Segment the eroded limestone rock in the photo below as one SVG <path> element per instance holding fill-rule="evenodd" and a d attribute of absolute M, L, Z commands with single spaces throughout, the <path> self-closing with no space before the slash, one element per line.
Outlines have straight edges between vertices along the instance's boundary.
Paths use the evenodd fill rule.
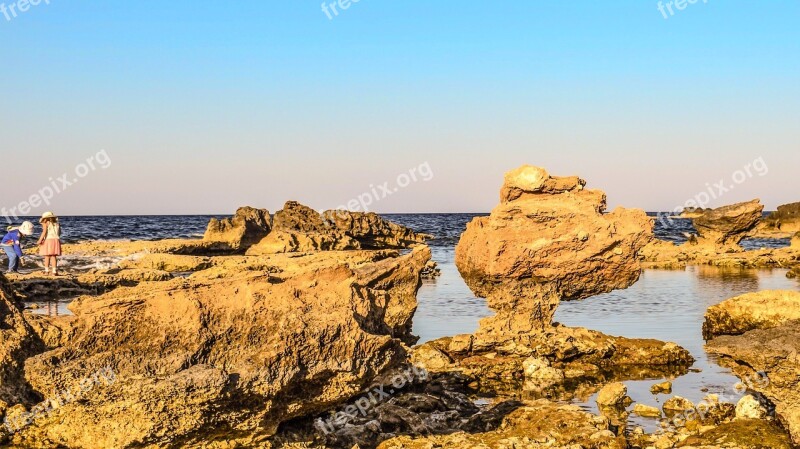
<path fill-rule="evenodd" d="M 551 178 L 543 168 L 524 166 L 507 174 L 501 197 L 503 201 L 488 217 L 478 217 L 469 223 L 456 248 L 456 265 L 475 295 L 487 298 L 488 305 L 498 313 L 481 323 L 481 332 L 496 334 L 521 334 L 540 331 L 550 325 L 558 302 L 562 299 L 580 299 L 630 286 L 638 279 L 641 271 L 637 253 L 652 237 L 652 222 L 643 211 L 618 209 L 606 215 L 606 195 L 601 191 L 583 189 L 583 182 L 576 178 Z"/>
<path fill-rule="evenodd" d="M 707 309 L 703 326 L 703 331 L 706 338 L 710 338 L 721 335 L 739 335 L 754 329 L 765 329 L 779 326 L 795 320 L 800 320 L 800 291 L 791 291 L 771 290 L 745 294 L 724 301 Z"/>
<path fill-rule="evenodd" d="M 705 210 L 700 217 L 693 219 L 693 223 L 699 234 L 697 241 L 698 244 L 724 247 L 737 245 L 748 233 L 754 229 L 761 219 L 764 207 L 758 199 L 747 202 L 739 203 L 710 210 Z"/>
<path fill-rule="evenodd" d="M 204 237 L 204 241 L 209 242 L 221 242 L 229 244 L 234 250 L 245 249 L 258 242 L 270 232 L 270 215 L 268 211 L 264 209 L 257 209 L 250 207 L 242 207 L 236 211 L 234 217 L 226 219 L 211 219 Z"/>
<path fill-rule="evenodd" d="M 379 374 L 406 361 L 405 342 L 413 341 L 410 331 L 420 273 L 430 257 L 429 248 L 421 246 L 404 256 L 380 252 L 319 253 L 305 256 L 277 255 L 266 258 L 245 258 L 197 273 L 189 278 L 120 288 L 97 298 L 84 297 L 69 305 L 75 314 L 71 338 L 62 347 L 28 359 L 25 365 L 26 380 L 42 395 L 73 388 L 83 377 L 104 369 L 114 373 L 114 381 L 91 388 L 80 401 L 70 402 L 41 417 L 15 435 L 15 442 L 21 445 L 51 444 L 72 447 L 131 447 L 177 445 L 188 447 L 220 438 L 264 443 L 282 421 L 324 411 L 359 393 Z M 266 264 L 278 268 L 273 270 L 258 269 Z"/>

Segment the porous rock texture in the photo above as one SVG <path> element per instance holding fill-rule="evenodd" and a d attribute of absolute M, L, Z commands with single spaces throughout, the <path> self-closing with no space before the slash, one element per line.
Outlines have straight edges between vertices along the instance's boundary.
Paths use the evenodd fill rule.
<path fill-rule="evenodd" d="M 706 315 L 704 330 L 710 336 L 726 334 L 715 338 L 706 345 L 708 351 L 721 357 L 722 363 L 732 369 L 749 389 L 759 392 L 775 404 L 776 415 L 789 431 L 795 444 L 800 444 L 800 346 L 800 315 L 798 311 L 800 303 L 797 292 L 766 291 L 733 298 L 709 309 Z"/>
<path fill-rule="evenodd" d="M 34 390 L 47 397 L 54 392 L 68 391 L 96 372 L 113 373 L 112 381 L 95 384 L 78 399 L 40 416 L 13 436 L 13 443 L 21 446 L 90 448 L 167 447 L 203 447 L 219 440 L 260 448 L 283 421 L 329 409 L 362 391 L 377 375 L 406 361 L 406 343 L 412 343 L 410 329 L 422 270 L 430 258 L 430 249 L 421 245 L 404 256 L 392 251 L 360 251 L 231 259 L 190 277 L 120 288 L 96 298 L 82 297 L 69 306 L 75 314 L 69 341 L 61 347 L 26 360 L 25 377 Z"/>
<path fill-rule="evenodd" d="M 501 193 L 501 202 L 488 217 L 478 217 L 469 223 L 456 248 L 456 265 L 475 295 L 487 298 L 488 304 L 498 315 L 481 322 L 481 331 L 496 334 L 521 334 L 542 330 L 549 326 L 560 300 L 581 299 L 629 286 L 638 280 L 641 270 L 637 252 L 652 239 L 653 224 L 643 211 L 620 208 L 606 214 L 606 197 L 602 191 L 584 189 L 585 182 L 578 177 L 560 178 L 551 177 L 543 168 L 523 166 L 507 174 Z"/>
<path fill-rule="evenodd" d="M 268 211 L 264 209 L 258 209 L 250 207 L 243 207 L 238 209 L 232 218 L 221 219 L 211 218 L 204 237 L 204 241 L 209 242 L 221 242 L 228 243 L 234 249 L 246 249 L 250 246 L 258 242 L 270 232 L 270 215 Z"/>

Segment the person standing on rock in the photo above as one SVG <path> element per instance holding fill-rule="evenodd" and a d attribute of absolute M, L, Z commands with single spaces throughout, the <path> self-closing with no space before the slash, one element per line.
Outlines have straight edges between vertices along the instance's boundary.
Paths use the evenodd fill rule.
<path fill-rule="evenodd" d="M 19 268 L 23 262 L 23 255 L 20 244 L 23 237 L 32 235 L 34 231 L 34 226 L 31 222 L 27 221 L 17 228 L 15 227 L 8 228 L 9 232 L 5 235 L 0 244 L 7 255 L 9 260 L 9 264 L 8 273 L 19 273 Z"/>
<path fill-rule="evenodd" d="M 45 212 L 40 220 L 43 228 L 42 234 L 37 242 L 40 248 L 40 254 L 44 259 L 45 276 L 50 274 L 58 276 L 57 259 L 61 254 L 61 228 L 57 217 L 51 212 Z"/>

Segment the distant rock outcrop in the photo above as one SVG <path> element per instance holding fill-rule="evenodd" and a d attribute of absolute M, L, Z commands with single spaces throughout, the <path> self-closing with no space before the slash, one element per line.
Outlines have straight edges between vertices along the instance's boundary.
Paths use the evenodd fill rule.
<path fill-rule="evenodd" d="M 487 298 L 488 304 L 498 315 L 481 322 L 481 332 L 520 334 L 549 327 L 559 300 L 580 299 L 630 286 L 638 279 L 641 270 L 637 252 L 652 239 L 653 224 L 643 211 L 620 208 L 606 214 L 606 196 L 601 190 L 584 190 L 585 181 L 577 177 L 553 178 L 543 168 L 524 166 L 507 174 L 501 193 L 502 203 L 487 217 L 478 217 L 469 223 L 456 248 L 456 265 L 475 295 Z"/>
<path fill-rule="evenodd" d="M 260 255 L 291 252 L 328 251 L 341 250 L 402 248 L 424 242 L 429 236 L 417 233 L 405 227 L 385 220 L 376 214 L 344 211 L 328 211 L 322 214 L 295 201 L 288 201 L 283 208 L 275 214 L 272 231 L 264 238 L 248 250 L 247 255 Z"/>
<path fill-rule="evenodd" d="M 270 215 L 268 211 L 264 209 L 257 209 L 250 207 L 242 207 L 236 211 L 235 217 L 219 220 L 213 217 L 210 221 L 204 236 L 204 241 L 209 242 L 217 242 L 228 243 L 234 250 L 245 249 L 263 239 L 270 231 Z"/>
<path fill-rule="evenodd" d="M 777 210 L 766 217 L 763 222 L 764 228 L 768 230 L 791 234 L 800 232 L 800 202 L 778 206 Z"/>
<path fill-rule="evenodd" d="M 697 244 L 725 247 L 738 246 L 739 242 L 751 231 L 756 227 L 761 219 L 764 207 L 758 199 L 747 202 L 739 203 L 705 211 L 700 217 L 693 219 L 693 223 L 699 235 L 697 239 Z"/>

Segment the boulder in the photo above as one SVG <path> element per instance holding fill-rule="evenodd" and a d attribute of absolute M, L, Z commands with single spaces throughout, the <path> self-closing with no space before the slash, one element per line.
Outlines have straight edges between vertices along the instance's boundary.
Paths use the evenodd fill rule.
<path fill-rule="evenodd" d="M 792 291 L 770 290 L 750 293 L 735 297 L 722 302 L 707 309 L 703 326 L 703 333 L 707 339 L 721 335 L 738 335 L 754 329 L 762 329 L 780 326 L 793 320 L 800 320 L 800 292 Z"/>
<path fill-rule="evenodd" d="M 600 408 L 609 407 L 627 407 L 632 401 L 627 395 L 627 388 L 624 384 L 617 382 L 605 385 L 598 394 L 596 401 Z"/>
<path fill-rule="evenodd" d="M 415 341 L 410 332 L 421 271 L 430 258 L 430 250 L 423 245 L 404 255 L 389 251 L 377 252 L 318 253 L 304 256 L 278 255 L 262 258 L 246 258 L 196 273 L 190 278 L 125 287 L 95 298 L 83 297 L 69 305 L 75 315 L 71 339 L 60 348 L 26 360 L 25 375 L 33 389 L 48 397 L 53 392 L 81 392 L 80 397 L 42 415 L 15 435 L 15 443 L 25 447 L 49 444 L 71 447 L 188 447 L 219 438 L 248 442 L 247 447 L 261 445 L 284 421 L 325 411 L 362 392 L 378 375 L 407 361 L 406 345 Z"/>
<path fill-rule="evenodd" d="M 504 183 L 501 189 L 500 198 L 501 203 L 511 202 L 527 195 L 546 194 L 556 194 L 578 190 L 582 190 L 586 183 L 585 181 L 576 176 L 568 177 L 553 177 L 543 168 L 528 165 L 524 165 L 505 174 Z"/>
<path fill-rule="evenodd" d="M 652 237 L 653 224 L 643 211 L 620 209 L 605 214 L 606 200 L 604 192 L 583 189 L 584 182 L 576 178 L 551 178 L 543 168 L 524 166 L 507 174 L 501 197 L 503 202 L 493 210 L 490 216 L 475 218 L 463 233 L 456 249 L 456 264 L 468 285 L 477 296 L 487 298 L 488 305 L 497 312 L 497 316 L 481 321 L 481 332 L 500 334 L 524 334 L 546 328 L 550 324 L 559 300 L 580 299 L 630 286 L 637 280 L 641 270 L 637 253 Z"/>
<path fill-rule="evenodd" d="M 661 383 L 655 384 L 651 386 L 650 391 L 653 394 L 670 394 L 672 391 L 672 382 L 666 381 Z"/>
<path fill-rule="evenodd" d="M 656 407 L 645 405 L 646 404 L 636 403 L 632 412 L 636 415 L 643 417 L 656 418 L 660 418 L 662 415 L 661 410 Z"/>
<path fill-rule="evenodd" d="M 206 242 L 220 242 L 229 244 L 233 250 L 243 250 L 263 239 L 270 231 L 270 215 L 268 211 L 264 209 L 257 209 L 250 207 L 242 207 L 236 211 L 235 215 L 231 218 L 221 219 L 211 218 L 203 239 Z"/>
<path fill-rule="evenodd" d="M 761 219 L 764 207 L 758 199 L 747 202 L 739 203 L 705 211 L 700 217 L 693 219 L 693 223 L 698 233 L 697 244 L 725 247 L 736 246 L 751 231 L 756 228 Z"/>
<path fill-rule="evenodd" d="M 667 416 L 671 416 L 676 414 L 689 412 L 695 409 L 695 407 L 693 403 L 687 399 L 680 396 L 675 396 L 665 401 L 662 407 L 664 411 Z"/>
<path fill-rule="evenodd" d="M 768 413 L 766 409 L 761 404 L 753 395 L 746 395 L 737 402 L 735 411 L 737 419 L 763 419 L 767 417 Z"/>

